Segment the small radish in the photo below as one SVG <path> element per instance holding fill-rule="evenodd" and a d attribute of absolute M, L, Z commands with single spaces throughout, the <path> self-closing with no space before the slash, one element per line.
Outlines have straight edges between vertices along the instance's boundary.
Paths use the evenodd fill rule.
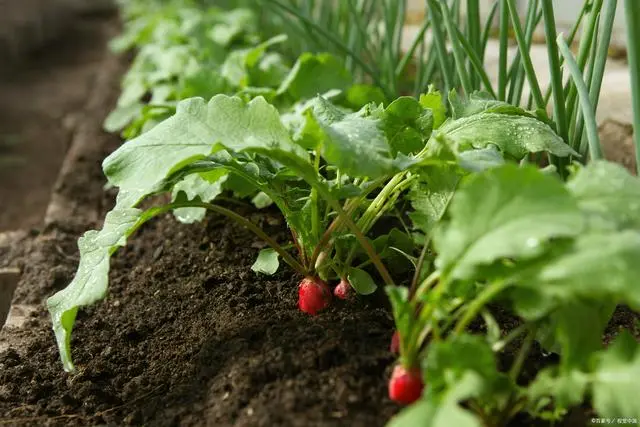
<path fill-rule="evenodd" d="M 424 385 L 422 380 L 420 371 L 415 369 L 409 370 L 405 369 L 402 365 L 396 365 L 394 369 L 388 385 L 389 398 L 398 403 L 407 405 L 412 403 L 419 399 L 421 396 Z"/>
<path fill-rule="evenodd" d="M 345 300 L 349 298 L 352 294 L 352 289 L 350 284 L 347 280 L 343 278 L 335 288 L 333 294 L 336 297 L 340 299 Z"/>
<path fill-rule="evenodd" d="M 300 310 L 311 315 L 316 315 L 318 311 L 322 310 L 328 306 L 331 299 L 331 292 L 326 282 L 316 277 L 305 277 L 299 284 L 299 293 L 298 305 Z"/>
<path fill-rule="evenodd" d="M 391 341 L 390 348 L 390 352 L 395 354 L 399 353 L 400 343 L 400 337 L 398 331 L 396 330 L 393 335 Z"/>

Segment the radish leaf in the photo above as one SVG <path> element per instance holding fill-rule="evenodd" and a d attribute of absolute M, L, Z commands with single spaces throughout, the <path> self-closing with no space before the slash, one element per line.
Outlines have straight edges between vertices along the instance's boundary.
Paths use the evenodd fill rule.
<path fill-rule="evenodd" d="M 542 174 L 534 168 L 520 168 L 510 164 L 471 177 L 455 195 L 450 206 L 451 221 L 434 235 L 435 248 L 439 254 L 436 262 L 439 269 L 452 278 L 459 279 L 472 279 L 478 266 L 490 264 L 501 258 L 530 258 L 540 255 L 547 240 L 556 237 L 575 236 L 584 230 L 583 217 L 577 205 L 560 181 Z"/>
<path fill-rule="evenodd" d="M 443 124 L 434 134 L 442 134 L 462 147 L 484 148 L 491 144 L 498 146 L 502 151 L 519 160 L 529 153 L 545 151 L 560 157 L 565 157 L 570 155 L 579 156 L 576 152 L 570 147 L 546 124 L 534 118 L 522 116 L 484 112 L 455 120 L 450 120 Z"/>
<path fill-rule="evenodd" d="M 348 274 L 347 278 L 351 285 L 356 291 L 359 295 L 369 295 L 375 292 L 377 288 L 377 286 L 373 278 L 364 270 L 357 268 L 350 268 Z"/>
<path fill-rule="evenodd" d="M 593 384 L 593 401 L 594 407 L 598 414 L 604 417 L 618 418 L 622 416 L 640 420 L 640 407 L 637 402 L 637 397 L 640 393 L 640 353 L 640 346 L 637 341 L 629 332 L 623 331 L 616 339 L 611 347 L 603 353 L 598 363 Z"/>
<path fill-rule="evenodd" d="M 265 248 L 260 251 L 256 260 L 251 268 L 254 272 L 268 275 L 272 275 L 278 270 L 279 266 L 279 256 L 275 250 L 271 248 Z"/>

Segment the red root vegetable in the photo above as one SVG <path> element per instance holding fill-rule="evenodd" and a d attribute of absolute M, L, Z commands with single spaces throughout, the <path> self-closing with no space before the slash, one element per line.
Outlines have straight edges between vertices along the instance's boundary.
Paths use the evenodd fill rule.
<path fill-rule="evenodd" d="M 349 282 L 345 279 L 341 279 L 339 283 L 335 288 L 333 292 L 333 295 L 338 298 L 344 300 L 348 299 L 352 294 L 352 288 Z"/>
<path fill-rule="evenodd" d="M 420 371 L 416 369 L 408 370 L 401 365 L 396 365 L 394 369 L 388 385 L 389 398 L 398 403 L 407 405 L 412 403 L 420 398 L 424 387 L 422 380 Z"/>
<path fill-rule="evenodd" d="M 311 315 L 316 315 L 317 312 L 325 308 L 329 305 L 331 298 L 331 292 L 326 282 L 316 277 L 305 277 L 299 284 L 299 293 L 298 305 L 300 310 Z"/>
<path fill-rule="evenodd" d="M 395 354 L 399 354 L 400 344 L 400 337 L 398 331 L 395 331 L 392 337 L 390 347 L 390 352 Z"/>

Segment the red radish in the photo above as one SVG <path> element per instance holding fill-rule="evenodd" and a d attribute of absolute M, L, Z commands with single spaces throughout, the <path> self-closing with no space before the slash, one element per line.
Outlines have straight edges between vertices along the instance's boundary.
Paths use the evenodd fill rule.
<path fill-rule="evenodd" d="M 316 277 L 306 277 L 299 283 L 299 296 L 298 305 L 300 310 L 311 315 L 316 315 L 318 311 L 322 310 L 328 306 L 331 299 L 331 292 L 326 282 Z"/>
<path fill-rule="evenodd" d="M 400 345 L 400 337 L 398 331 L 396 330 L 393 335 L 391 341 L 390 347 L 390 351 L 395 354 L 399 353 Z"/>
<path fill-rule="evenodd" d="M 388 385 L 389 398 L 398 403 L 407 405 L 412 403 L 419 399 L 421 396 L 424 385 L 422 380 L 420 371 L 416 369 L 408 370 L 401 365 L 396 365 L 394 369 Z"/>
<path fill-rule="evenodd" d="M 335 297 L 344 300 L 348 299 L 352 294 L 352 289 L 350 284 L 347 280 L 343 278 L 335 288 L 333 293 Z"/>

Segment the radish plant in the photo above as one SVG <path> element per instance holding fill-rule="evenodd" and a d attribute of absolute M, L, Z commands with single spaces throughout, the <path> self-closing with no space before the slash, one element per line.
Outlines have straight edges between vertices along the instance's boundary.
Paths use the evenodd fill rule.
<path fill-rule="evenodd" d="M 207 103 L 200 97 L 179 102 L 175 115 L 125 144 L 104 160 L 103 168 L 110 183 L 119 189 L 116 207 L 107 215 L 102 231 L 89 231 L 79 242 L 81 261 L 75 278 L 69 286 L 49 299 L 48 303 L 66 370 L 73 370 L 69 350 L 70 331 L 79 306 L 90 304 L 102 298 L 106 292 L 109 257 L 142 223 L 163 212 L 179 209 L 181 216 L 198 217 L 206 209 L 228 217 L 251 230 L 271 246 L 275 254 L 262 254 L 262 270 L 274 270 L 273 266 L 264 267 L 264 261 L 277 262 L 276 254 L 302 277 L 300 296 L 311 300 L 301 302 L 300 307 L 313 314 L 326 305 L 326 271 L 333 270 L 340 279 L 347 279 L 356 290 L 365 294 L 376 290 L 375 280 L 366 271 L 351 265 L 358 244 L 388 286 L 394 283 L 379 254 L 396 253 L 385 250 L 392 235 L 382 239 L 383 246 L 378 252 L 365 235 L 376 221 L 429 165 L 460 163 L 467 169 L 480 170 L 508 159 L 519 160 L 530 152 L 549 151 L 558 156 L 567 156 L 571 151 L 547 124 L 518 108 L 490 103 L 485 111 L 465 116 L 461 113 L 442 124 L 431 134 L 435 116 L 441 114 L 442 102 L 436 92 L 424 95 L 422 103 L 411 98 L 400 98 L 386 107 L 370 103 L 357 112 L 347 112 L 320 96 L 284 117 L 260 96 L 246 103 L 241 98 L 216 95 Z M 251 222 L 228 209 L 210 202 L 231 180 L 221 181 L 230 175 L 239 178 L 273 202 L 285 217 L 298 253 L 295 257 Z M 143 211 L 135 207 L 147 196 L 169 191 L 174 193 L 173 203 Z M 481 97 L 469 104 L 488 105 Z M 378 195 L 369 197 L 375 189 Z"/>
<path fill-rule="evenodd" d="M 530 166 L 503 165 L 478 174 L 464 176 L 455 187 L 452 182 L 422 196 L 434 201 L 416 200 L 414 217 L 433 219 L 425 223 L 418 220 L 414 225 L 430 233 L 429 251 L 436 256 L 412 291 L 402 287 L 387 287 L 399 333 L 400 362 L 410 395 L 419 378 L 426 384 L 421 398 L 389 423 L 393 426 L 432 425 L 505 425 L 515 414 L 526 410 L 532 417 L 559 419 L 589 395 L 599 416 L 640 418 L 633 396 L 640 391 L 631 373 L 640 369 L 640 345 L 626 332 L 621 333 L 611 347 L 604 349 L 601 338 L 616 304 L 625 304 L 636 310 L 640 309 L 637 260 L 640 255 L 640 211 L 637 204 L 628 202 L 640 196 L 640 181 L 620 166 L 598 160 L 585 167 L 576 166 L 567 183 Z M 531 353 L 534 340 L 549 352 L 558 353 L 561 361 L 540 371 L 532 381 L 522 383 L 524 362 Z M 502 332 L 491 310 L 498 304 L 521 320 L 518 328 Z M 498 359 L 505 348 L 517 349 L 506 372 L 498 370 Z M 390 381 L 390 398 L 404 395 L 394 373 Z M 427 172 L 423 177 L 426 182 L 433 176 Z"/>

